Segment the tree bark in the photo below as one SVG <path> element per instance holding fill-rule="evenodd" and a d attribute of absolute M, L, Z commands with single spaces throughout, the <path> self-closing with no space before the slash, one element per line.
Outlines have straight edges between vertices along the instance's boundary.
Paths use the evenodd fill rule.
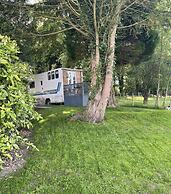
<path fill-rule="evenodd" d="M 97 77 L 96 72 L 97 74 L 96 69 L 97 71 L 97 66 L 99 65 L 100 61 L 100 55 L 99 48 L 99 44 L 97 44 L 96 47 L 95 53 L 96 54 L 92 55 L 91 62 L 91 78 L 92 76 L 91 81 L 91 88 L 92 88 L 96 85 Z"/>
<path fill-rule="evenodd" d="M 106 73 L 105 75 L 104 82 L 100 87 L 97 93 L 96 94 L 94 99 L 89 102 L 86 112 L 86 117 L 88 121 L 93 122 L 95 123 L 100 122 L 104 119 L 105 112 L 109 98 L 112 84 L 113 78 L 113 69 L 114 59 L 115 45 L 115 41 L 117 25 L 116 24 L 113 28 L 109 38 L 109 51 L 110 51 L 108 56 L 107 59 Z"/>
<path fill-rule="evenodd" d="M 100 42 L 99 37 L 98 27 L 97 23 L 96 10 L 96 0 L 93 3 L 93 20 L 95 32 L 95 53 L 92 53 L 91 68 L 91 74 L 92 72 L 91 78 L 92 76 L 91 83 L 91 87 L 92 89 L 95 85 L 96 86 L 97 77 L 96 73 L 97 75 L 97 68 L 100 63 L 100 57 L 99 42 Z"/>
<path fill-rule="evenodd" d="M 171 81 L 168 81 L 166 88 L 165 95 L 163 103 L 163 107 L 165 107 L 168 94 L 169 86 L 169 82 Z"/>
<path fill-rule="evenodd" d="M 148 103 L 149 92 L 145 91 L 143 95 L 144 99 L 143 100 L 143 104 L 145 105 L 149 104 Z"/>
<path fill-rule="evenodd" d="M 110 93 L 110 94 L 107 106 L 109 107 L 116 108 L 117 106 L 117 104 L 115 96 L 115 92 L 113 86 L 112 87 Z"/>
<path fill-rule="evenodd" d="M 121 75 L 117 78 L 119 78 L 119 84 L 120 96 L 124 96 L 124 77 L 125 76 Z"/>
<path fill-rule="evenodd" d="M 132 93 L 132 106 L 134 106 L 134 93 Z"/>
<path fill-rule="evenodd" d="M 155 107 L 158 108 L 159 107 L 159 103 L 160 93 L 159 94 L 160 90 L 160 66 L 159 69 L 158 77 L 157 90 L 157 94 L 155 103 Z"/>
<path fill-rule="evenodd" d="M 160 77 L 161 69 L 162 58 L 163 50 L 163 35 L 161 38 L 161 43 L 160 58 L 158 70 L 158 74 L 157 89 L 157 94 L 155 103 L 155 107 L 158 108 L 159 106 L 159 101 L 160 95 L 159 91 L 160 93 L 160 89 L 161 75 Z"/>
<path fill-rule="evenodd" d="M 144 96 L 143 104 L 146 105 L 148 104 L 148 96 Z"/>
<path fill-rule="evenodd" d="M 96 65 L 94 68 L 94 74 L 96 78 L 92 78 L 92 80 L 95 79 L 96 84 L 92 83 L 93 81 L 91 82 L 93 86 L 97 86 L 98 84 L 98 88 L 96 88 L 95 97 L 90 100 L 84 115 L 84 119 L 88 120 L 87 121 L 95 123 L 100 122 L 104 119 L 104 117 L 111 90 L 113 78 L 113 66 L 115 61 L 114 57 L 115 53 L 115 44 L 116 32 L 118 25 L 122 6 L 124 2 L 123 0 L 118 0 L 117 2 L 116 0 L 116 5 L 115 9 L 111 15 L 110 21 L 108 25 L 107 32 L 107 41 L 108 39 L 107 45 L 107 49 L 105 57 L 104 68 L 105 66 L 105 74 L 101 77 L 102 79 L 100 83 L 97 83 L 97 69 L 99 62 L 102 62 L 100 54 L 99 57 L 95 56 L 100 60 L 96 60 Z M 101 33 L 102 37 L 100 37 L 99 33 L 101 32 L 102 26 L 98 24 L 102 21 L 97 21 L 96 4 L 96 0 L 94 0 L 92 4 L 93 10 L 94 26 L 96 42 L 96 49 L 98 49 L 99 54 L 100 52 L 99 48 L 100 44 L 100 43 L 104 43 L 99 40 L 103 39 L 103 35 L 105 34 Z M 98 54 L 96 51 L 96 55 Z M 104 70 L 100 69 L 100 70 L 104 71 Z"/>

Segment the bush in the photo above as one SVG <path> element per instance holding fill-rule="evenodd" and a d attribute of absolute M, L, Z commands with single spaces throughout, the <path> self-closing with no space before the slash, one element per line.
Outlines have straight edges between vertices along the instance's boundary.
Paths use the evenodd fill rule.
<path fill-rule="evenodd" d="M 31 145 L 27 140 L 20 136 L 19 131 L 23 128 L 29 129 L 32 125 L 31 121 L 40 119 L 40 115 L 34 111 L 34 101 L 33 97 L 28 94 L 27 89 L 27 81 L 30 76 L 30 70 L 28 65 L 20 61 L 18 57 L 19 51 L 15 41 L 11 41 L 8 37 L 0 35 L 0 167 L 2 167 L 3 162 L 6 157 L 12 158 L 10 152 L 20 148 L 19 147 L 22 143 L 26 144 Z"/>

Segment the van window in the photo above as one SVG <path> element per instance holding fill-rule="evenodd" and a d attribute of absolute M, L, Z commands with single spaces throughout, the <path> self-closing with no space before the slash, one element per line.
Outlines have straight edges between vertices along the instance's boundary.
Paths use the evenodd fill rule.
<path fill-rule="evenodd" d="M 53 70 L 51 73 L 52 79 L 55 79 L 55 75 Z"/>
<path fill-rule="evenodd" d="M 61 86 L 61 82 L 58 82 L 57 91 L 58 93 L 60 90 Z"/>
<path fill-rule="evenodd" d="M 30 89 L 35 88 L 35 82 L 33 80 L 30 84 Z"/>
<path fill-rule="evenodd" d="M 76 79 L 74 75 L 73 80 L 73 84 L 77 83 L 76 82 Z"/>
<path fill-rule="evenodd" d="M 59 78 L 59 71 L 57 69 L 55 72 L 55 77 L 56 79 Z"/>
<path fill-rule="evenodd" d="M 48 80 L 51 80 L 51 74 L 52 73 L 48 72 Z"/>
<path fill-rule="evenodd" d="M 71 72 L 69 72 L 68 75 L 68 84 L 71 84 L 72 83 L 71 76 Z"/>

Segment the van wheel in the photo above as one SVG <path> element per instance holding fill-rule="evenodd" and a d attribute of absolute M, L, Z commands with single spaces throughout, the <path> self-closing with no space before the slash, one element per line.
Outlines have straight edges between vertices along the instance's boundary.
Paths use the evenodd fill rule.
<path fill-rule="evenodd" d="M 50 105 L 50 99 L 46 99 L 45 103 L 46 105 Z"/>

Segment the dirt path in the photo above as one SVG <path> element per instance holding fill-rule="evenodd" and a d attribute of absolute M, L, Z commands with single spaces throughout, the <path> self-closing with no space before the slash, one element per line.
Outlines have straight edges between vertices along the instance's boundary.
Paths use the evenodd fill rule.
<path fill-rule="evenodd" d="M 15 159 L 6 161 L 4 168 L 0 171 L 0 179 L 6 177 L 12 173 L 15 172 L 20 169 L 23 168 L 23 167 L 26 162 L 26 160 L 24 159 L 26 156 L 28 151 L 25 147 L 25 149 L 21 149 L 18 154 L 22 157 L 15 157 Z"/>
<path fill-rule="evenodd" d="M 26 146 L 22 147 L 20 147 L 22 148 L 17 151 L 18 158 L 14 152 L 11 152 L 12 158 L 12 160 L 8 159 L 6 160 L 2 170 L 0 172 L 0 179 L 1 179 L 8 176 L 12 173 L 15 172 L 20 169 L 23 168 L 26 162 L 26 160 L 25 160 L 28 154 L 28 150 Z M 31 132 L 26 130 L 23 130 L 19 133 L 25 138 L 29 138 L 31 136 Z"/>

